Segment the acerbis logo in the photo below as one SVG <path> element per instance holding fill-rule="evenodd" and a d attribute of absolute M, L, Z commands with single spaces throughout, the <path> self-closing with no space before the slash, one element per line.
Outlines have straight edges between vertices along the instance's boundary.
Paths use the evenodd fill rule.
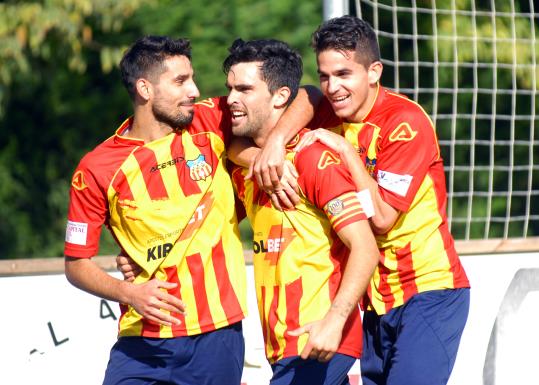
<path fill-rule="evenodd" d="M 151 167 L 150 172 L 154 172 L 167 167 L 172 166 L 176 164 L 185 160 L 183 157 L 178 157 L 165 162 L 154 165 L 155 166 Z"/>
<path fill-rule="evenodd" d="M 322 154 L 319 160 L 318 165 L 318 169 L 322 170 L 329 166 L 333 164 L 340 164 L 340 159 L 335 155 L 331 152 L 326 150 Z"/>
<path fill-rule="evenodd" d="M 85 182 L 84 178 L 84 174 L 82 170 L 78 170 L 73 176 L 71 184 L 73 188 L 80 191 L 88 187 Z"/>
<path fill-rule="evenodd" d="M 417 134 L 417 131 L 413 131 L 409 124 L 405 122 L 403 123 L 402 123 L 390 134 L 389 139 L 391 142 L 400 141 L 412 141 Z"/>

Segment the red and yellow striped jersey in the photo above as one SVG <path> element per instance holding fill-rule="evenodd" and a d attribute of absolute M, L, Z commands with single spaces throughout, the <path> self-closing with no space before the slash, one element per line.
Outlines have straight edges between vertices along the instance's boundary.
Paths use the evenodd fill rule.
<path fill-rule="evenodd" d="M 168 293 L 178 296 L 187 306 L 187 316 L 176 314 L 182 325 L 169 327 L 161 326 L 144 319 L 131 307 L 123 305 L 119 328 L 120 336 L 140 336 L 165 338 L 197 334 L 217 329 L 239 321 L 246 316 L 246 273 L 234 206 L 234 196 L 231 181 L 225 166 L 225 148 L 231 133 L 225 98 L 206 99 L 196 104 L 193 122 L 186 128 L 149 143 L 121 135 L 131 125 L 131 119 L 126 120 L 113 136 L 98 146 L 83 158 L 76 170 L 72 181 L 65 248 L 65 256 L 87 258 L 96 254 L 102 224 L 107 226 L 119 245 L 144 270 L 134 281 L 140 283 L 155 278 L 179 284 Z"/>
<path fill-rule="evenodd" d="M 320 319 L 325 316 L 338 289 L 349 252 L 335 232 L 350 223 L 367 219 L 355 193 L 355 186 L 348 171 L 341 163 L 340 158 L 325 146 L 317 142 L 296 154 L 289 151 L 288 157 L 293 160 L 300 176 L 298 182 L 301 189 L 301 201 L 295 210 L 281 211 L 274 209 L 267 194 L 252 180 L 243 180 L 247 170 L 238 167 L 233 170 L 232 177 L 238 196 L 244 205 L 254 233 L 253 241 L 255 281 L 259 311 L 265 343 L 266 356 L 271 364 L 283 358 L 300 354 L 309 336 L 292 337 L 286 332 Z M 362 342 L 360 314 L 357 307 L 347 322 L 338 352 L 356 357 L 360 355 Z"/>
<path fill-rule="evenodd" d="M 371 306 L 381 315 L 405 302 L 416 293 L 439 289 L 469 287 L 469 283 L 454 246 L 454 242 L 448 228 L 446 213 L 446 190 L 443 164 L 433 124 L 423 109 L 416 103 L 403 96 L 380 87 L 372 109 L 361 123 L 342 123 L 342 134 L 354 145 L 372 177 L 377 180 L 382 199 L 401 212 L 395 224 L 388 233 L 376 237 L 380 253 L 380 262 L 373 276 L 368 292 Z"/>

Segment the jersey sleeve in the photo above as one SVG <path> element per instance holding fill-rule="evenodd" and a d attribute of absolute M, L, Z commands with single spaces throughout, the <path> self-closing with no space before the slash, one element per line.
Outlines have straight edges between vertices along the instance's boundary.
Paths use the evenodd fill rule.
<path fill-rule="evenodd" d="M 218 135 L 223 141 L 226 147 L 228 146 L 232 138 L 231 119 L 225 96 L 224 96 L 205 99 L 196 103 L 192 125 L 195 131 L 209 131 Z"/>
<path fill-rule="evenodd" d="M 377 173 L 376 177 L 383 200 L 398 210 L 404 211 L 408 210 L 432 163 L 440 159 L 439 149 L 433 125 L 427 115 L 418 107 L 405 111 L 395 112 L 381 135 L 380 149 L 377 155 Z"/>
<path fill-rule="evenodd" d="M 99 246 L 99 242 L 102 226 L 104 224 L 108 214 L 106 196 L 101 190 L 92 172 L 84 165 L 84 160 L 76 170 L 72 178 L 69 203 L 64 252 L 66 256 L 81 258 L 88 258 L 97 254 Z"/>
<path fill-rule="evenodd" d="M 302 150 L 296 155 L 295 164 L 299 175 L 298 182 L 306 198 L 317 207 L 326 213 L 335 231 L 339 230 L 348 224 L 361 220 L 366 220 L 367 217 L 356 194 L 356 187 L 349 172 L 337 154 L 321 143 L 316 142 Z"/>

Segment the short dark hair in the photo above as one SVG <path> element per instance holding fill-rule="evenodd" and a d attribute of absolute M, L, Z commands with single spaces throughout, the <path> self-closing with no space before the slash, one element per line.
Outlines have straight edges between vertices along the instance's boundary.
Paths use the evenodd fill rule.
<path fill-rule="evenodd" d="M 329 49 L 341 51 L 342 50 L 355 51 L 358 61 L 367 67 L 374 62 L 380 60 L 380 51 L 376 35 L 369 23 L 356 17 L 347 15 L 328 20 L 319 26 L 317 30 L 313 33 L 311 45 L 317 54 Z"/>
<path fill-rule="evenodd" d="M 133 100 L 136 94 L 135 86 L 136 80 L 145 77 L 152 81 L 159 75 L 165 71 L 164 61 L 171 56 L 185 56 L 191 61 L 191 48 L 189 40 L 183 38 L 175 39 L 165 36 L 146 36 L 137 40 L 126 52 L 120 62 L 120 69 L 123 84 Z"/>
<path fill-rule="evenodd" d="M 288 105 L 293 101 L 297 94 L 303 70 L 302 60 L 300 54 L 283 41 L 272 39 L 263 39 L 247 41 L 240 39 L 236 39 L 229 48 L 229 56 L 223 61 L 223 70 L 225 74 L 228 74 L 232 66 L 239 63 L 254 62 L 261 62 L 261 76 L 263 81 L 267 84 L 269 92 L 272 94 L 281 87 L 286 86 L 292 91 L 287 103 Z"/>

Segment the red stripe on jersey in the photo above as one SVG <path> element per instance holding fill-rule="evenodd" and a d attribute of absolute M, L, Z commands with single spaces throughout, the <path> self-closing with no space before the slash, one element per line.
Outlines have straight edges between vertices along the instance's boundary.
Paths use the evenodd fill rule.
<path fill-rule="evenodd" d="M 211 175 L 214 175 L 217 168 L 218 161 L 218 157 L 211 145 L 211 142 L 209 137 L 210 133 L 205 133 L 192 136 L 193 142 L 199 149 L 204 156 L 206 161 L 212 168 Z"/>
<path fill-rule="evenodd" d="M 406 246 L 396 251 L 397 265 L 397 269 L 399 273 L 399 279 L 401 283 L 401 287 L 403 291 L 403 302 L 405 302 L 414 295 L 418 292 L 417 286 L 415 281 L 416 277 L 415 275 L 415 271 L 413 267 L 413 260 L 411 250 L 411 246 L 409 242 Z"/>
<path fill-rule="evenodd" d="M 288 357 L 298 355 L 298 337 L 289 335 L 288 332 L 299 328 L 299 312 L 300 302 L 303 294 L 302 281 L 301 277 L 291 283 L 287 284 L 285 288 L 286 296 L 286 309 L 287 307 L 286 322 L 287 328 L 284 334 L 285 344 L 283 355 L 284 357 Z"/>
<path fill-rule="evenodd" d="M 151 338 L 160 338 L 160 325 L 151 321 L 147 320 L 146 318 L 142 318 L 141 321 L 142 325 L 142 329 L 141 336 Z"/>
<path fill-rule="evenodd" d="M 145 337 L 154 338 L 159 338 L 161 337 L 160 332 L 160 325 L 151 321 L 150 321 L 145 318 L 141 318 L 141 322 L 142 326 L 141 336 Z M 154 278 L 155 278 L 155 273 L 150 279 L 150 280 Z"/>
<path fill-rule="evenodd" d="M 185 154 L 184 149 L 182 143 L 181 135 L 176 135 L 173 140 L 171 144 L 171 151 L 173 159 L 182 159 L 182 161 L 177 162 L 175 164 L 179 181 L 180 181 L 179 186 L 182 190 L 185 196 L 189 196 L 195 194 L 199 194 L 201 191 L 199 187 L 197 182 L 192 179 L 190 175 L 190 171 L 186 164 Z"/>
<path fill-rule="evenodd" d="M 112 183 L 113 188 L 118 194 L 120 200 L 134 200 L 134 198 L 128 182 L 124 173 L 119 169 Z"/>
<path fill-rule="evenodd" d="M 205 283 L 205 274 L 202 259 L 200 253 L 197 253 L 186 257 L 187 264 L 191 274 L 193 289 L 197 306 L 198 317 L 201 333 L 204 333 L 215 329 L 214 321 L 213 321 L 209 306 Z"/>
<path fill-rule="evenodd" d="M 279 299 L 279 286 L 273 286 L 273 296 L 268 315 L 268 326 L 269 338 L 273 351 L 271 358 L 272 360 L 276 360 L 279 356 L 279 352 L 280 348 L 275 332 L 275 328 L 278 321 L 277 311 Z"/>
<path fill-rule="evenodd" d="M 218 282 L 219 293 L 222 306 L 230 324 L 240 314 L 244 314 L 232 285 L 226 264 L 225 254 L 221 239 L 216 246 L 212 250 L 212 258 L 217 284 Z"/>
<path fill-rule="evenodd" d="M 181 300 L 181 282 L 180 282 L 177 270 L 177 266 L 172 266 L 168 267 L 165 267 L 164 270 L 167 275 L 167 282 L 178 284 L 176 287 L 168 290 L 167 291 L 170 295 L 174 296 Z M 186 335 L 186 328 L 185 317 L 182 313 L 178 313 L 172 312 L 171 315 L 181 321 L 181 325 L 172 325 L 172 332 L 173 336 L 177 337 Z"/>
<path fill-rule="evenodd" d="M 379 287 L 379 291 L 383 298 L 386 308 L 386 312 L 392 309 L 393 305 L 395 301 L 394 296 L 392 293 L 390 285 L 388 283 L 388 278 L 390 271 L 384 264 L 385 260 L 385 256 L 382 251 L 380 254 L 380 261 L 378 267 L 380 278 Z"/>
<path fill-rule="evenodd" d="M 271 204 L 269 195 L 263 190 L 261 190 L 256 182 L 253 182 L 253 204 L 256 205 L 261 206 L 272 207 Z"/>
<path fill-rule="evenodd" d="M 367 218 L 362 208 L 357 208 L 359 209 L 354 209 L 349 211 L 344 215 L 340 216 L 340 217 L 332 223 L 333 227 L 336 232 L 340 231 L 342 228 L 351 223 L 362 221 L 367 219 Z"/>
<path fill-rule="evenodd" d="M 154 152 L 147 148 L 141 147 L 134 152 L 134 155 L 138 163 L 146 185 L 146 188 L 151 199 L 154 200 L 165 199 L 169 197 L 165 187 L 160 171 L 154 169 L 152 172 L 152 167 L 158 163 Z"/>
<path fill-rule="evenodd" d="M 214 201 L 213 195 L 211 191 L 202 197 L 201 201 L 193 214 L 193 216 L 184 229 L 179 237 L 178 241 L 182 241 L 188 239 L 194 234 L 195 230 L 199 229 L 203 224 L 205 219 L 210 211 Z"/>
<path fill-rule="evenodd" d="M 464 287 L 469 287 L 469 282 L 458 256 L 454 245 L 454 241 L 449 230 L 446 217 L 447 203 L 445 180 L 444 172 L 438 173 L 431 171 L 429 174 L 433 180 L 436 196 L 439 214 L 443 221 L 438 229 L 443 241 L 445 251 L 449 261 L 450 269 L 453 274 L 453 285 L 455 288 Z"/>
<path fill-rule="evenodd" d="M 235 186 L 236 186 L 236 192 L 238 197 L 242 202 L 245 198 L 245 189 L 246 191 L 244 176 L 241 171 L 242 171 L 242 169 L 238 167 L 233 170 L 232 174 L 232 178 Z"/>

